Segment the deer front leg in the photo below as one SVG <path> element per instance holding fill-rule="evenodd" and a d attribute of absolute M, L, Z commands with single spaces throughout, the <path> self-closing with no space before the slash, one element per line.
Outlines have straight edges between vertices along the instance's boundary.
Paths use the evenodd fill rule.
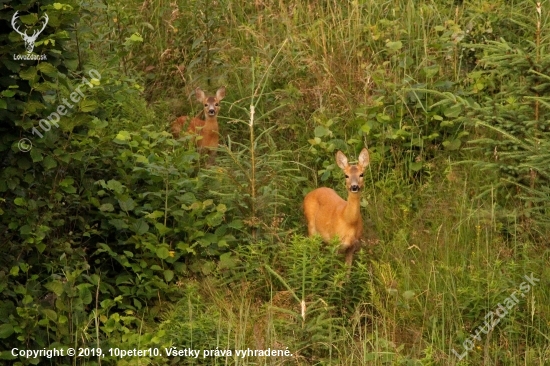
<path fill-rule="evenodd" d="M 355 240 L 350 246 L 345 249 L 345 261 L 347 266 L 351 268 L 352 264 L 353 258 L 354 253 L 360 249 L 361 244 L 360 240 Z"/>
<path fill-rule="evenodd" d="M 208 149 L 207 151 L 207 155 L 206 166 L 209 167 L 216 164 L 215 163 L 216 151 L 211 149 Z"/>

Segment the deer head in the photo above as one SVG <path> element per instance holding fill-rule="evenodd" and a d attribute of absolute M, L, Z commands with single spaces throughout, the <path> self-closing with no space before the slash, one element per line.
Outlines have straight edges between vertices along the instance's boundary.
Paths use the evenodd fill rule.
<path fill-rule="evenodd" d="M 38 36 L 45 28 L 47 24 L 49 19 L 47 14 L 43 14 L 44 22 L 41 30 L 34 30 L 32 35 L 30 36 L 25 32 L 20 31 L 15 23 L 18 16 L 18 11 L 16 11 L 12 18 L 12 22 L 11 23 L 14 30 L 21 35 L 25 43 L 25 47 L 28 53 L 30 53 L 33 51 L 35 42 Z"/>

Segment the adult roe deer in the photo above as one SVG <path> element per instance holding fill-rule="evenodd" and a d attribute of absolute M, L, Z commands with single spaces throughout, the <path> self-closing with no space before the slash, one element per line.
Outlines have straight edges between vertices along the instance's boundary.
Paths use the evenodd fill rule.
<path fill-rule="evenodd" d="M 369 162 L 369 154 L 367 149 L 363 148 L 359 156 L 357 165 L 349 165 L 347 157 L 339 150 L 336 155 L 337 165 L 345 172 L 346 186 L 348 193 L 347 202 L 343 199 L 332 189 L 324 187 L 316 189 L 306 195 L 303 206 L 308 228 L 309 237 L 319 234 L 326 243 L 337 236 L 341 242 L 340 252 L 345 252 L 345 263 L 351 268 L 354 253 L 360 248 L 363 231 L 363 223 L 360 208 L 361 189 L 363 185 L 363 173 Z"/>
<path fill-rule="evenodd" d="M 225 87 L 221 87 L 217 91 L 215 96 L 206 96 L 205 92 L 198 88 L 195 91 L 196 99 L 203 104 L 203 110 L 196 116 L 192 118 L 188 116 L 182 116 L 176 119 L 171 125 L 171 131 L 175 139 L 178 139 L 184 126 L 189 119 L 188 132 L 201 137 L 195 139 L 196 144 L 200 152 L 207 152 L 209 155 L 209 163 L 214 163 L 215 153 L 214 149 L 218 147 L 219 139 L 219 126 L 217 121 L 217 117 L 220 109 L 220 102 L 225 96 Z M 204 120 L 199 118 L 201 113 L 204 113 Z"/>

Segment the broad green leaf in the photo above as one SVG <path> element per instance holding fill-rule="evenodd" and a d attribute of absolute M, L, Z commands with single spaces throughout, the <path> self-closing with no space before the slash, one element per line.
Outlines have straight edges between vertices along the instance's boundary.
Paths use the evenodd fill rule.
<path fill-rule="evenodd" d="M 149 230 L 149 226 L 144 220 L 140 219 L 141 220 L 136 220 L 130 227 L 130 229 L 138 235 L 142 235 L 148 232 Z"/>
<path fill-rule="evenodd" d="M 42 72 L 50 76 L 56 76 L 57 74 L 57 70 L 54 66 L 47 62 L 42 62 L 37 65 L 37 70 Z"/>
<path fill-rule="evenodd" d="M 34 163 L 38 162 L 43 160 L 43 157 L 41 153 L 41 150 L 36 148 L 33 148 L 30 152 L 31 157 Z"/>
<path fill-rule="evenodd" d="M 55 159 L 54 159 L 50 156 L 46 156 L 42 164 L 45 169 L 48 170 L 52 169 L 56 167 L 57 167 L 57 163 Z"/>
<path fill-rule="evenodd" d="M 425 67 L 422 69 L 427 79 L 428 78 L 432 78 L 439 73 L 439 66 L 437 65 L 431 65 L 433 66 L 429 66 Z"/>
<path fill-rule="evenodd" d="M 48 309 L 42 309 L 41 311 L 43 315 L 44 315 L 49 319 L 55 322 L 56 320 L 57 322 L 57 314 L 54 310 Z"/>
<path fill-rule="evenodd" d="M 93 111 L 96 109 L 97 109 L 98 105 L 97 101 L 93 99 L 85 99 L 81 101 L 79 105 L 81 111 L 85 113 Z"/>
<path fill-rule="evenodd" d="M 64 290 L 64 284 L 57 280 L 53 280 L 55 281 L 50 282 L 45 285 L 45 288 L 54 293 L 58 296 L 60 296 L 63 294 Z"/>
<path fill-rule="evenodd" d="M 114 206 L 110 203 L 104 203 L 106 204 L 102 204 L 99 209 L 104 212 L 106 212 L 104 211 L 110 212 L 114 211 Z"/>
<path fill-rule="evenodd" d="M 73 184 L 74 184 L 74 179 L 71 177 L 67 177 L 63 179 L 59 184 L 63 191 L 67 193 L 76 193 L 76 189 Z"/>
<path fill-rule="evenodd" d="M 445 148 L 449 150 L 456 150 L 460 148 L 461 144 L 461 140 L 459 139 L 455 139 L 451 140 L 446 140 L 442 143 Z"/>
<path fill-rule="evenodd" d="M 40 252 L 38 253 L 43 253 L 46 248 L 46 245 L 44 243 L 40 242 L 35 245 L 37 249 Z"/>
<path fill-rule="evenodd" d="M 109 223 L 114 226 L 117 230 L 120 230 L 128 228 L 128 226 L 124 220 L 120 219 L 113 219 L 109 220 Z"/>
<path fill-rule="evenodd" d="M 9 337 L 10 336 L 14 333 L 14 329 L 12 325 L 10 324 L 4 324 L 0 325 L 0 339 L 4 339 Z"/>
<path fill-rule="evenodd" d="M 14 199 L 14 203 L 18 206 L 25 206 L 27 202 L 26 202 L 25 198 L 21 197 L 18 197 Z"/>
<path fill-rule="evenodd" d="M 67 177 L 65 178 L 58 184 L 62 187 L 68 187 L 73 185 L 75 181 L 74 182 L 74 178 L 70 177 Z"/>
<path fill-rule="evenodd" d="M 171 230 L 164 225 L 160 223 L 156 223 L 155 226 L 155 227 L 159 232 L 160 235 L 164 235 L 170 231 Z"/>
<path fill-rule="evenodd" d="M 133 199 L 129 197 L 123 200 L 118 200 L 119 206 L 120 206 L 122 210 L 127 212 L 132 211 L 135 207 L 135 203 Z"/>
<path fill-rule="evenodd" d="M 399 51 L 402 47 L 403 45 L 401 41 L 389 41 L 386 43 L 386 47 L 392 51 L 397 52 L 395 51 Z"/>
<path fill-rule="evenodd" d="M 368 121 L 361 126 L 361 131 L 367 133 L 365 134 L 369 134 L 371 130 L 374 125 L 374 121 Z"/>
<path fill-rule="evenodd" d="M 143 42 L 143 40 L 142 36 L 138 33 L 133 33 L 127 40 L 134 42 Z"/>
<path fill-rule="evenodd" d="M 21 15 L 19 16 L 19 20 L 23 23 L 27 25 L 34 25 L 38 20 L 38 15 L 35 13 L 31 13 L 29 14 Z"/>
<path fill-rule="evenodd" d="M 388 115 L 382 113 L 378 113 L 377 115 L 376 113 L 376 120 L 381 123 L 391 122 L 391 117 Z"/>
<path fill-rule="evenodd" d="M 423 164 L 422 162 L 412 162 L 410 165 L 410 169 L 414 171 L 418 171 L 422 168 Z"/>
<path fill-rule="evenodd" d="M 160 217 L 164 217 L 164 213 L 161 211 L 156 210 L 151 213 L 150 213 L 145 216 L 146 218 L 155 219 Z"/>
<path fill-rule="evenodd" d="M 190 204 L 196 201 L 197 200 L 193 192 L 186 192 L 180 198 L 180 202 L 184 203 L 185 204 Z M 164 214 L 163 215 L 164 217 Z"/>
<path fill-rule="evenodd" d="M 331 131 L 327 128 L 323 126 L 317 126 L 314 131 L 315 138 L 316 137 L 321 137 L 326 136 L 331 134 Z"/>
<path fill-rule="evenodd" d="M 170 270 L 165 270 L 164 273 L 164 277 L 166 281 L 166 282 L 170 282 L 172 280 L 174 276 L 174 272 Z"/>
<path fill-rule="evenodd" d="M 20 234 L 25 236 L 30 234 L 31 232 L 31 227 L 28 225 L 23 225 L 20 229 Z"/>
<path fill-rule="evenodd" d="M 145 156 L 138 154 L 134 154 L 134 156 L 136 160 L 137 163 L 145 163 L 145 164 L 149 163 L 149 161 Z"/>
<path fill-rule="evenodd" d="M 92 294 L 89 288 L 89 284 L 82 284 L 76 287 L 79 289 L 79 298 L 82 300 L 83 304 L 87 305 L 91 303 L 92 301 Z"/>
<path fill-rule="evenodd" d="M 15 94 L 16 93 L 12 90 L 3 90 L 1 94 L 2 96 L 10 98 L 14 96 Z"/>
<path fill-rule="evenodd" d="M 238 229 L 242 229 L 244 227 L 244 223 L 240 220 L 234 220 L 227 224 L 231 228 Z"/>
<path fill-rule="evenodd" d="M 123 187 L 121 183 L 119 181 L 110 179 L 107 183 L 107 187 L 113 191 L 120 194 L 121 193 L 123 193 Z"/>
<path fill-rule="evenodd" d="M 130 141 L 131 139 L 130 133 L 126 131 L 120 131 L 116 136 L 114 140 L 113 141 L 118 144 L 127 144 L 127 141 Z"/>
<path fill-rule="evenodd" d="M 37 76 L 37 72 L 36 67 L 32 66 L 27 68 L 22 69 L 19 73 L 19 76 L 24 80 L 31 80 L 33 79 Z"/>
<path fill-rule="evenodd" d="M 452 106 L 446 109 L 445 108 L 444 114 L 446 117 L 450 118 L 454 118 L 459 117 L 462 111 L 462 107 L 460 104 L 456 104 Z"/>
<path fill-rule="evenodd" d="M 165 259 L 169 257 L 169 249 L 164 246 L 160 246 L 162 247 L 158 247 L 156 251 L 156 255 L 161 259 Z"/>
<path fill-rule="evenodd" d="M 224 269 L 228 268 L 229 269 L 235 267 L 236 263 L 237 263 L 236 258 L 231 254 L 233 253 L 225 253 L 220 256 L 220 258 L 219 265 L 220 269 Z"/>
<path fill-rule="evenodd" d="M 34 100 L 29 100 L 25 105 L 25 111 L 30 113 L 34 113 L 38 111 L 42 111 L 45 107 L 45 105 L 38 101 Z M 40 128 L 41 133 L 46 133 L 48 132 L 41 129 Z M 57 119 L 53 118 L 56 115 L 52 116 L 52 120 L 54 121 Z M 55 126 L 52 122 L 51 125 L 53 127 Z"/>
<path fill-rule="evenodd" d="M 23 262 L 21 262 L 20 261 L 19 266 L 24 273 L 28 273 L 29 265 Z"/>
<path fill-rule="evenodd" d="M 22 300 L 22 304 L 26 305 L 31 304 L 34 300 L 34 299 L 30 294 L 29 296 L 28 294 L 24 296 Z"/>

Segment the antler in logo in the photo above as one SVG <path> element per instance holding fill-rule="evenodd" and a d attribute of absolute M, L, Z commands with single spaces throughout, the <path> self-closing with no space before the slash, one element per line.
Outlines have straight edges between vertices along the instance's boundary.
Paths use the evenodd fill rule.
<path fill-rule="evenodd" d="M 12 22 L 11 23 L 14 30 L 21 35 L 25 43 L 25 47 L 28 53 L 32 53 L 34 48 L 35 42 L 38 36 L 45 28 L 47 24 L 49 19 L 46 13 L 43 17 L 44 19 L 44 23 L 42 28 L 38 31 L 34 29 L 32 36 L 27 35 L 26 30 L 25 32 L 21 32 L 16 25 L 15 22 L 18 17 L 18 11 L 16 11 L 12 18 Z"/>

